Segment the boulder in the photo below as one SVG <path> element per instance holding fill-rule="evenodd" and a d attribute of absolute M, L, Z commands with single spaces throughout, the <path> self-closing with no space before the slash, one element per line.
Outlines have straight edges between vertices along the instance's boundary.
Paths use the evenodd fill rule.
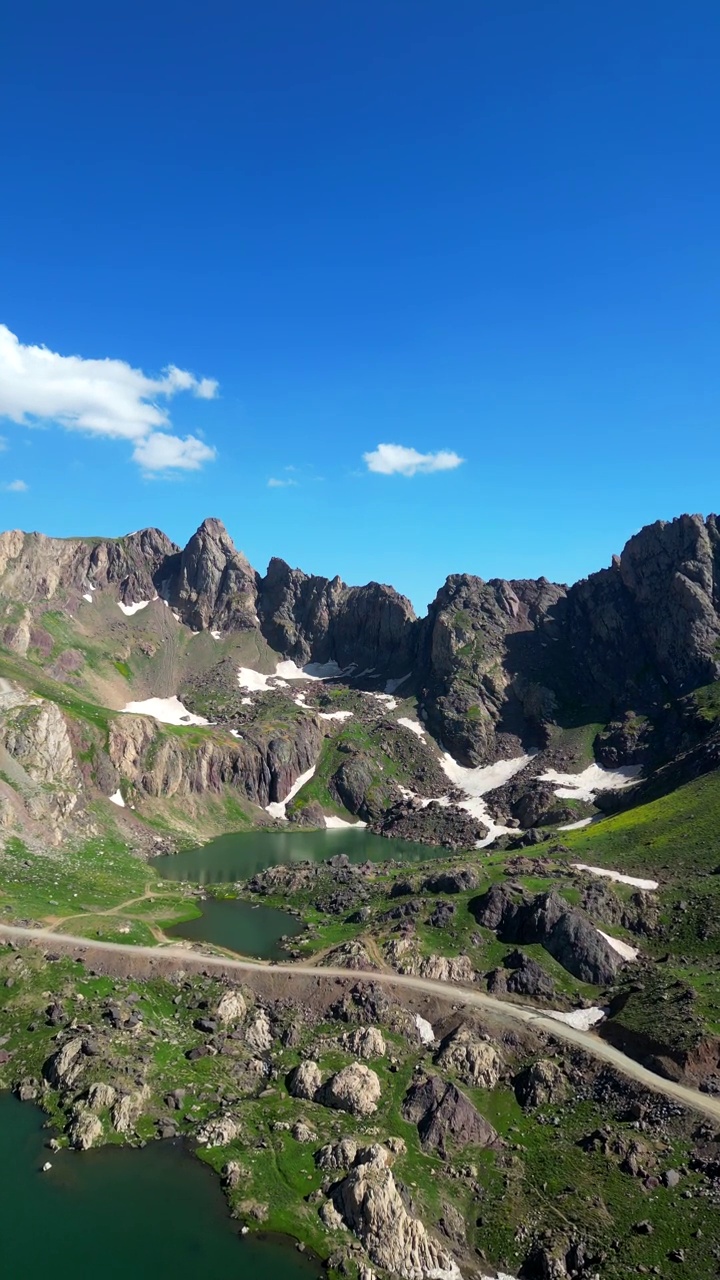
<path fill-rule="evenodd" d="M 322 1074 L 317 1063 L 310 1059 L 300 1064 L 289 1073 L 287 1082 L 289 1093 L 297 1099 L 315 1101 L 322 1086 Z"/>
<path fill-rule="evenodd" d="M 345 1138 L 339 1142 L 332 1144 L 326 1144 L 315 1153 L 315 1162 L 317 1167 L 325 1171 L 335 1171 L 350 1168 L 354 1163 L 358 1149 L 357 1144 L 353 1139 Z"/>
<path fill-rule="evenodd" d="M 320 1101 L 326 1106 L 338 1110 L 348 1112 L 357 1117 L 367 1117 L 375 1112 L 381 1096 L 381 1088 L 379 1079 L 375 1072 L 362 1063 L 353 1063 L 331 1076 L 321 1090 Z"/>
<path fill-rule="evenodd" d="M 430 893 L 453 894 L 476 888 L 479 882 L 478 873 L 474 867 L 464 867 L 460 868 L 453 868 L 428 876 L 423 882 L 422 888 Z"/>
<path fill-rule="evenodd" d="M 491 1090 L 497 1086 L 502 1068 L 502 1061 L 495 1047 L 486 1041 L 478 1039 L 469 1027 L 461 1025 L 444 1038 L 435 1057 L 436 1064 L 442 1067 L 456 1072 L 462 1081 L 466 1084 Z"/>
<path fill-rule="evenodd" d="M 45 1078 L 52 1086 L 63 1090 L 72 1088 L 81 1076 L 85 1065 L 83 1053 L 83 1040 L 81 1036 L 76 1036 L 66 1042 L 54 1053 L 47 1059 L 43 1066 L 43 1074 Z"/>
<path fill-rule="evenodd" d="M 385 1056 L 387 1046 L 381 1031 L 375 1027 L 360 1027 L 351 1032 L 344 1034 L 341 1040 L 344 1049 L 362 1059 L 376 1059 Z"/>
<path fill-rule="evenodd" d="M 234 990 L 229 990 L 224 992 L 217 1006 L 216 1017 L 221 1023 L 226 1024 L 240 1022 L 245 1018 L 247 1009 L 245 1000 L 241 992 Z"/>
<path fill-rule="evenodd" d="M 238 1122 L 232 1117 L 227 1115 L 208 1120 L 198 1131 L 197 1139 L 200 1144 L 209 1147 L 219 1147 L 228 1145 L 237 1137 L 239 1130 Z"/>
<path fill-rule="evenodd" d="M 559 1066 L 551 1060 L 540 1059 L 519 1073 L 513 1082 L 516 1096 L 521 1106 L 529 1108 L 561 1102 L 567 1097 L 569 1085 L 566 1077 Z"/>
<path fill-rule="evenodd" d="M 116 1091 L 110 1084 L 99 1082 L 90 1086 L 87 1098 L 88 1107 L 93 1111 L 97 1112 L 112 1107 L 116 1098 Z"/>
<path fill-rule="evenodd" d="M 249 1049 L 257 1053 L 267 1052 L 272 1048 L 273 1036 L 270 1021 L 266 1012 L 260 1009 L 252 1020 L 247 1023 L 245 1033 L 245 1041 Z"/>
<path fill-rule="evenodd" d="M 71 1146 L 80 1150 L 87 1150 L 91 1147 L 102 1137 L 103 1129 L 102 1123 L 98 1116 L 92 1112 L 83 1108 L 75 1111 L 72 1121 L 68 1130 L 68 1138 Z"/>

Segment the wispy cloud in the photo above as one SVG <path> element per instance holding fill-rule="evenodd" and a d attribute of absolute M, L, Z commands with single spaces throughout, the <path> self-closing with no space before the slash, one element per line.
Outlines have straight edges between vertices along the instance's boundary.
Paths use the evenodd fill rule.
<path fill-rule="evenodd" d="M 269 488 L 273 488 L 296 487 L 298 482 L 294 479 L 290 478 L 284 478 L 270 477 L 267 483 Z M 285 469 L 289 470 L 292 468 L 287 468 Z"/>
<path fill-rule="evenodd" d="M 44 347 L 25 345 L 5 326 L 0 324 L 0 416 L 19 424 L 54 422 L 64 428 L 113 439 L 125 439 L 134 445 L 133 458 L 149 474 L 171 469 L 195 470 L 216 456 L 216 451 L 193 435 L 181 438 L 166 430 L 172 426 L 168 410 L 157 402 L 159 398 L 169 399 L 185 391 L 204 401 L 217 397 L 218 383 L 170 365 L 160 377 L 152 378 L 122 360 L 63 356 Z"/>
<path fill-rule="evenodd" d="M 1 484 L 0 487 L 4 492 L 15 492 L 20 493 L 27 492 L 29 488 L 28 484 L 21 479 L 17 479 L 10 482 Z"/>
<path fill-rule="evenodd" d="M 433 453 L 422 453 L 413 448 L 395 444 L 379 444 L 375 450 L 362 454 L 369 471 L 379 474 L 388 475 L 400 474 L 409 477 L 419 473 L 429 473 L 454 469 L 460 466 L 465 460 L 453 451 L 443 450 Z"/>
<path fill-rule="evenodd" d="M 6 451 L 9 447 L 9 443 L 6 437 L 0 436 L 0 452 Z"/>

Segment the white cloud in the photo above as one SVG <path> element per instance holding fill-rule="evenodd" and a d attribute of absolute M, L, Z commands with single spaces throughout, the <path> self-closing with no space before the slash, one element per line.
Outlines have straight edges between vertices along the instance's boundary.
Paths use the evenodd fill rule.
<path fill-rule="evenodd" d="M 44 347 L 24 345 L 5 325 L 0 325 L 0 416 L 28 426 L 35 422 L 56 422 L 62 427 L 108 438 L 130 440 L 135 446 L 133 457 L 149 472 L 171 468 L 194 469 L 215 457 L 215 451 L 192 435 L 183 440 L 166 432 L 171 423 L 168 410 L 157 402 L 159 397 L 169 398 L 184 391 L 204 400 L 215 398 L 219 384 L 212 379 L 202 378 L 171 365 L 156 379 L 118 359 L 86 359 L 79 356 L 63 356 Z"/>
<path fill-rule="evenodd" d="M 8 492 L 27 492 L 29 487 L 26 482 L 20 479 L 17 479 L 1 485 L 2 490 Z"/>
<path fill-rule="evenodd" d="M 414 449 L 395 444 L 379 444 L 375 450 L 362 454 L 369 471 L 385 475 L 401 474 L 409 477 L 419 473 L 428 473 L 453 469 L 461 465 L 464 461 L 456 452 L 446 450 L 423 454 Z"/>
<path fill-rule="evenodd" d="M 297 486 L 297 481 L 291 478 L 283 479 L 272 477 L 268 479 L 268 487 L 275 488 Z M 290 470 L 290 468 L 286 468 L 286 470 Z"/>
<path fill-rule="evenodd" d="M 186 470 L 198 470 L 204 462 L 213 460 L 216 456 L 216 450 L 192 435 L 182 438 L 159 432 L 153 432 L 137 444 L 133 453 L 133 458 L 146 472 L 157 472 L 172 468 Z"/>

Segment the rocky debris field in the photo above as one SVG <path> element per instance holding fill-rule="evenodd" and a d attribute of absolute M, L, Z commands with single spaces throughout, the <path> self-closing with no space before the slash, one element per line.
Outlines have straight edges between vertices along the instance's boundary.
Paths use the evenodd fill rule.
<path fill-rule="evenodd" d="M 349 977 L 345 989 L 304 1003 L 258 996 L 251 988 L 188 973 L 146 981 L 111 977 L 59 956 L 5 946 L 0 955 L 1 1019 L 0 1082 L 44 1107 L 55 1129 L 50 1146 L 67 1143 L 81 1150 L 110 1142 L 142 1143 L 181 1136 L 219 1173 L 238 1226 L 290 1231 L 326 1259 L 330 1275 L 374 1274 L 415 1280 L 443 1276 L 478 1280 L 496 1268 L 536 1280 L 549 1276 L 617 1280 L 630 1274 L 711 1275 L 720 1239 L 714 1228 L 720 1196 L 720 1133 L 537 1032 L 509 1032 L 459 1010 L 436 1023 L 432 1043 L 423 1043 L 413 1016 L 368 977 Z"/>

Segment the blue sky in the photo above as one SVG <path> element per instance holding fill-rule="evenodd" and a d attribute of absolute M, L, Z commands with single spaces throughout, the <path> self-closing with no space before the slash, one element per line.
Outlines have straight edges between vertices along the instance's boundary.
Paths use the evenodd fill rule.
<path fill-rule="evenodd" d="M 720 8 L 714 0 L 450 0 L 204 2 L 128 0 L 121 6 L 24 0 L 0 17 L 0 98 L 6 123 L 0 184 L 0 365 L 0 525 L 59 534 L 117 534 L 152 523 L 183 543 L 205 515 L 218 515 L 259 570 L 274 553 L 309 571 L 392 582 L 423 609 L 449 572 L 572 580 L 604 565 L 642 523 L 717 507 L 720 392 L 720 166 L 718 153 Z M 370 470 L 379 445 L 394 444 L 427 458 L 412 475 Z M 385 454 L 379 465 L 408 468 L 407 454 Z"/>

